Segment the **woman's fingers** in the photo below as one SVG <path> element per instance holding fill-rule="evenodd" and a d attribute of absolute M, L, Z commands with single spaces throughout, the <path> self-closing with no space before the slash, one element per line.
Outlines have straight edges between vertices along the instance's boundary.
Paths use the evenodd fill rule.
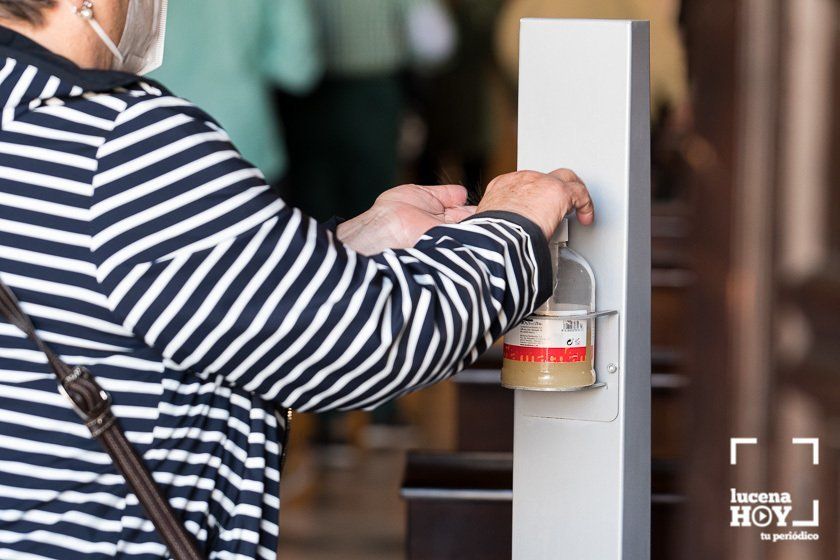
<path fill-rule="evenodd" d="M 564 182 L 570 183 L 571 182 L 582 182 L 578 175 L 573 171 L 569 169 L 565 168 L 559 168 L 549 173 L 549 175 L 553 176 L 559 179 Z"/>
<path fill-rule="evenodd" d="M 467 189 L 461 185 L 418 186 L 419 188 L 430 194 L 434 197 L 446 208 L 461 207 L 465 205 L 467 200 Z"/>
<path fill-rule="evenodd" d="M 570 191 L 572 204 L 577 216 L 578 221 L 584 225 L 591 225 L 594 221 L 594 205 L 589 192 L 582 180 L 574 171 L 566 168 L 561 168 L 553 171 L 549 174 L 559 179 L 568 185 Z"/>
<path fill-rule="evenodd" d="M 571 189 L 572 203 L 576 211 L 576 215 L 579 222 L 584 225 L 591 225 L 594 221 L 594 205 L 589 192 L 583 183 L 579 182 L 568 183 Z"/>

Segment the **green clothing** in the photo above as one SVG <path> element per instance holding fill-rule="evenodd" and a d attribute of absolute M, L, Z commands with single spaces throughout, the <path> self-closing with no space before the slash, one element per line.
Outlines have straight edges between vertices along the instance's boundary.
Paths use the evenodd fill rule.
<path fill-rule="evenodd" d="M 324 56 L 328 74 L 341 77 L 359 77 L 375 75 L 393 74 L 409 63 L 410 49 L 406 36 L 406 25 L 409 8 L 422 0 L 312 0 L 320 24 Z"/>
<path fill-rule="evenodd" d="M 287 166 L 286 154 L 271 96 L 271 84 L 293 93 L 306 93 L 321 76 L 322 65 L 317 44 L 317 34 L 307 0 L 252 0 L 232 2 L 228 0 L 178 0 L 169 4 L 166 53 L 163 67 L 149 76 L 160 81 L 177 95 L 187 98 L 205 110 L 220 122 L 244 156 L 272 180 L 281 177 Z"/>

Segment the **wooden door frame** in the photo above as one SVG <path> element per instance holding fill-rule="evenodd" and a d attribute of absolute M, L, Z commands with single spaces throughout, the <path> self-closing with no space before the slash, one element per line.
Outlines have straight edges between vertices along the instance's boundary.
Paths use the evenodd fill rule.
<path fill-rule="evenodd" d="M 733 378 L 728 375 L 734 356 L 730 284 L 733 259 L 737 141 L 740 89 L 737 39 L 741 25 L 742 0 L 684 0 L 683 6 L 689 71 L 696 126 L 684 152 L 692 170 L 689 185 L 692 228 L 688 240 L 691 266 L 698 279 L 689 295 L 688 314 L 685 320 L 688 337 L 686 368 L 689 380 L 686 416 L 687 453 L 684 483 L 687 499 L 680 549 L 674 557 L 689 560 L 728 559 L 732 544 L 727 521 L 726 497 L 720 493 L 730 479 L 728 437 L 735 420 L 731 399 L 735 389 Z M 709 359 L 712 350 L 715 358 Z"/>
<path fill-rule="evenodd" d="M 822 267 L 798 283 L 788 281 L 782 272 L 784 236 L 794 234 L 784 214 L 789 212 L 790 175 L 784 158 L 792 150 L 789 126 L 791 103 L 802 103 L 802 98 L 790 99 L 790 50 L 798 45 L 790 35 L 790 0 L 683 0 L 696 126 L 686 152 L 692 168 L 691 186 L 694 227 L 690 236 L 690 258 L 699 281 L 691 292 L 687 318 L 689 383 L 687 419 L 688 455 L 684 481 L 688 502 L 677 559 L 751 560 L 769 557 L 754 532 L 729 529 L 728 488 L 757 488 L 794 483 L 775 463 L 790 460 L 790 434 L 776 415 L 774 403 L 788 410 L 797 427 L 822 435 L 821 498 L 830 514 L 836 515 L 840 444 L 838 440 L 840 393 L 837 376 L 840 350 L 829 333 L 838 327 L 836 315 L 829 312 L 840 304 L 840 253 L 836 239 Z M 801 313 L 812 336 L 816 358 L 805 356 L 790 367 L 778 359 L 775 325 L 788 303 Z M 834 558 L 838 550 L 837 518 L 820 525 L 821 543 L 809 549 L 807 558 Z M 766 443 L 740 457 L 736 468 L 729 465 L 729 437 L 756 437 Z M 835 45 L 833 95 L 837 98 L 840 76 Z M 802 558 L 776 549 L 772 558 Z M 837 151 L 840 141 L 836 136 L 829 149 Z M 824 172 L 812 165 L 810 175 Z M 834 113 L 834 134 L 840 135 Z"/>

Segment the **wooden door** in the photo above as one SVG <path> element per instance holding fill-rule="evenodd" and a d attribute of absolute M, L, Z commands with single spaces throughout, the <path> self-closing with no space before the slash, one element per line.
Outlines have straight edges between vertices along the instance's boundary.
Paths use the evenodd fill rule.
<path fill-rule="evenodd" d="M 684 9 L 695 105 L 696 131 L 686 148 L 692 167 L 692 261 L 698 280 L 685 323 L 691 341 L 688 431 L 690 454 L 684 480 L 688 496 L 688 512 L 676 558 L 707 559 L 835 560 L 840 557 L 840 302 L 840 4 L 835 0 L 685 0 Z M 819 499 L 819 527 L 807 529 L 821 537 L 815 542 L 790 541 L 771 543 L 761 541 L 758 528 L 730 528 L 728 489 L 790 491 L 794 499 L 794 517 L 807 519 L 812 499 Z M 740 457 L 736 466 L 729 465 L 730 437 L 756 437 L 759 443 Z M 813 465 L 809 446 L 793 444 L 793 438 L 819 438 L 819 465 Z"/>

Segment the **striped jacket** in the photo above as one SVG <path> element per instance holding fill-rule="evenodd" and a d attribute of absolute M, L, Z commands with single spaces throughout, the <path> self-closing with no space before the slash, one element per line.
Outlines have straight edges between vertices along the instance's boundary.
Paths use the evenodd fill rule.
<path fill-rule="evenodd" d="M 282 202 L 266 185 L 260 172 L 242 159 L 222 129 L 202 111 L 155 84 L 121 73 L 82 70 L 17 34 L 0 27 L 0 275 L 18 296 L 42 337 L 71 364 L 87 364 L 114 399 L 116 415 L 170 501 L 211 558 L 274 558 L 278 536 L 280 444 L 284 427 L 273 411 L 280 406 L 306 411 L 371 407 L 452 375 L 476 358 L 490 343 L 550 295 L 550 260 L 544 239 L 534 223 L 514 214 L 484 214 L 457 225 L 434 228 L 413 248 L 364 257 L 343 246 L 331 232 Z M 15 328 L 0 322 L 0 558 L 161 558 L 167 553 L 125 482 L 61 396 L 43 355 Z"/>

